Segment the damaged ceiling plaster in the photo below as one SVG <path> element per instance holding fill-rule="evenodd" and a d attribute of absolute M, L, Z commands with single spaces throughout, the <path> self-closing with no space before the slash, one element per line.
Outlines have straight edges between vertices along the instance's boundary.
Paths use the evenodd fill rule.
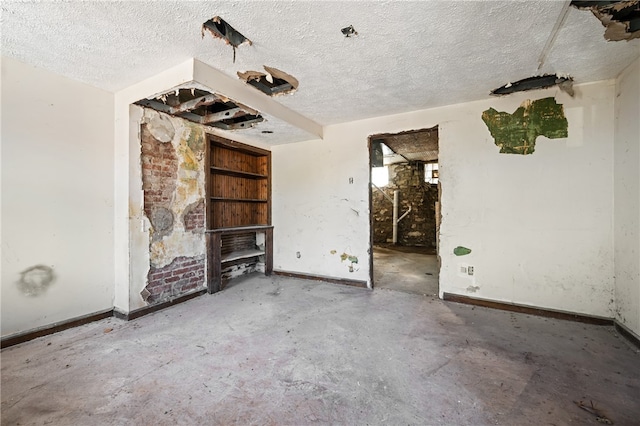
<path fill-rule="evenodd" d="M 221 95 L 210 93 L 201 89 L 190 88 L 184 88 L 162 94 L 151 99 L 142 99 L 135 104 L 189 120 L 196 123 L 228 130 L 233 130 L 249 128 L 264 120 L 258 111 L 233 101 Z"/>
<path fill-rule="evenodd" d="M 571 96 L 574 97 L 573 80 L 570 76 L 546 75 L 531 77 L 507 84 L 491 91 L 491 95 L 505 95 L 517 92 L 547 88 L 557 85 L 562 90 Z"/>
<path fill-rule="evenodd" d="M 217 15 L 203 23 L 201 33 L 201 34 L 204 39 L 205 30 L 212 34 L 215 38 L 220 38 L 228 44 L 232 46 L 233 50 L 233 61 L 235 64 L 236 58 L 236 49 L 241 45 L 246 43 L 252 45 L 251 41 L 225 21 Z"/>
<path fill-rule="evenodd" d="M 612 41 L 630 40 L 636 38 L 640 38 L 640 1 L 578 1 L 574 0 L 570 4 L 579 9 L 590 10 L 597 19 L 601 21 L 602 25 L 606 28 L 604 35 L 605 39 Z"/>
<path fill-rule="evenodd" d="M 272 67 L 265 66 L 263 67 L 267 74 L 257 71 L 236 72 L 239 78 L 249 84 L 266 94 L 270 96 L 285 94 L 290 94 L 296 91 L 299 85 L 298 79 L 284 72 Z"/>
<path fill-rule="evenodd" d="M 195 1 L 174 2 L 95 2 L 89 7 L 83 2 L 2 2 L 1 55 L 115 93 L 159 75 L 192 58 L 239 83 L 237 71 L 263 71 L 262 64 L 271 64 L 294 75 L 304 86 L 292 96 L 263 97 L 275 102 L 300 116 L 285 122 L 277 107 L 269 108 L 217 86 L 205 88 L 211 93 L 221 93 L 260 112 L 265 121 L 252 128 L 236 132 L 239 136 L 252 135 L 251 143 L 271 144 L 309 140 L 319 133 L 299 128 L 304 117 L 321 127 L 335 124 L 487 99 L 489 90 L 533 74 L 570 73 L 576 84 L 614 78 L 640 54 L 640 39 L 612 43 L 603 38 L 603 26 L 590 11 L 569 7 L 565 19 L 544 59 L 544 67 L 536 72 L 538 60 L 566 2 L 549 1 L 433 2 L 396 2 L 364 1 L 339 3 L 274 1 L 265 2 Z M 360 35 L 347 38 L 340 29 L 352 25 Z M 238 51 L 235 64 L 229 48 L 235 45 Z M 229 23 L 243 36 L 236 39 Z M 249 92 L 256 91 L 247 84 L 239 84 Z M 204 84 L 213 79 L 194 79 Z M 172 83 L 178 85 L 190 80 Z"/>

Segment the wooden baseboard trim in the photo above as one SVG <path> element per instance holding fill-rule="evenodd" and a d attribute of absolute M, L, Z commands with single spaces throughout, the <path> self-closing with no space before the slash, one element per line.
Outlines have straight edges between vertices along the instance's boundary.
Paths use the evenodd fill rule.
<path fill-rule="evenodd" d="M 114 316 L 114 309 L 91 314 L 56 323 L 29 331 L 8 336 L 1 339 L 0 346 L 2 349 L 32 340 L 41 337 L 79 326 Z"/>
<path fill-rule="evenodd" d="M 362 288 L 368 288 L 366 281 L 354 280 L 316 275 L 307 274 L 292 272 L 278 270 L 274 270 L 272 274 L 276 275 L 295 278 L 309 280 L 326 282 L 344 285 Z"/>
<path fill-rule="evenodd" d="M 636 334 L 631 331 L 625 326 L 621 324 L 617 321 L 614 321 L 614 326 L 617 332 L 628 340 L 635 346 L 640 350 L 640 338 Z"/>
<path fill-rule="evenodd" d="M 608 318 L 591 316 L 580 314 L 527 306 L 476 298 L 448 293 L 443 293 L 443 300 L 453 302 L 485 307 L 489 308 L 521 313 L 564 320 L 597 325 L 614 325 L 613 319 Z"/>
<path fill-rule="evenodd" d="M 135 319 L 143 316 L 169 307 L 186 301 L 205 294 L 207 290 L 203 288 L 193 292 L 182 295 L 174 299 L 169 300 L 165 302 L 147 306 L 133 310 L 127 313 L 119 312 L 118 310 L 114 310 L 114 316 L 120 319 L 127 321 Z"/>

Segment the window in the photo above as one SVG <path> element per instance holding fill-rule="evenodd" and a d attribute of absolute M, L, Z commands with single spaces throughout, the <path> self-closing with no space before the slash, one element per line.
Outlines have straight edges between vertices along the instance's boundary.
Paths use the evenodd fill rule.
<path fill-rule="evenodd" d="M 389 181 L 389 171 L 387 166 L 381 167 L 372 167 L 372 183 L 379 187 L 383 187 L 388 185 Z"/>
<path fill-rule="evenodd" d="M 429 183 L 430 184 L 438 184 L 439 172 L 438 167 L 438 163 L 428 163 L 426 164 L 425 165 L 425 182 Z"/>

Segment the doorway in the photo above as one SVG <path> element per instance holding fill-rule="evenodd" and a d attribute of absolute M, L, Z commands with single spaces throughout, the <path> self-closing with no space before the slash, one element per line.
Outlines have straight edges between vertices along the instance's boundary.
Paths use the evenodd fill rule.
<path fill-rule="evenodd" d="M 370 206 L 370 241 L 372 252 L 370 269 L 372 286 L 377 289 L 387 289 L 437 297 L 439 292 L 439 273 L 438 242 L 440 210 L 439 205 L 440 195 L 438 153 L 438 126 L 431 128 L 391 134 L 378 134 L 369 137 L 371 177 Z"/>

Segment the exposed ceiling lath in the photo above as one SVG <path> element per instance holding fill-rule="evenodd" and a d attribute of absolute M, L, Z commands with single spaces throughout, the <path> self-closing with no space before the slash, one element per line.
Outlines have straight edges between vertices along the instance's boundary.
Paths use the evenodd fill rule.
<path fill-rule="evenodd" d="M 227 130 L 231 130 L 249 128 L 264 120 L 258 111 L 231 100 L 221 95 L 212 93 L 199 89 L 190 89 L 186 88 L 164 93 L 151 99 L 143 99 L 136 102 L 137 105 L 151 108 L 168 114 L 186 119 L 199 124 L 221 128 Z"/>
<path fill-rule="evenodd" d="M 289 74 L 272 67 L 264 66 L 264 68 L 267 74 L 257 71 L 237 72 L 238 77 L 247 83 L 255 87 L 264 93 L 270 96 L 292 93 L 297 90 L 299 83 L 297 79 Z"/>
<path fill-rule="evenodd" d="M 236 48 L 245 43 L 252 45 L 252 41 L 247 38 L 224 20 L 218 16 L 216 16 L 203 23 L 201 34 L 203 38 L 205 30 L 209 31 L 214 37 L 224 40 L 225 42 L 233 47 L 233 61 L 235 64 L 236 56 Z"/>

